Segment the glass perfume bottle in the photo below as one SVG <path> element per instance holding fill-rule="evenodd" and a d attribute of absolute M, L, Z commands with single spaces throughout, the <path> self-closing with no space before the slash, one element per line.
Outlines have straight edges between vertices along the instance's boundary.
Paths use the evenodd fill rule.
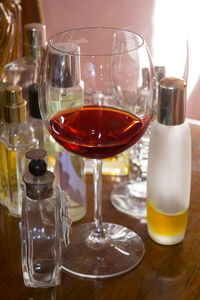
<path fill-rule="evenodd" d="M 61 146 L 54 140 L 45 127 L 44 128 L 44 147 L 48 154 L 48 169 L 56 172 L 58 182 L 62 190 L 70 196 L 70 206 L 69 210 L 73 222 L 80 220 L 86 213 L 86 182 L 85 159 L 77 155 L 66 152 L 62 146 Z M 54 112 L 62 109 L 78 107 L 83 104 L 84 90 L 84 84 L 80 76 L 80 57 L 77 55 L 70 55 L 68 56 L 60 54 L 51 54 L 49 61 L 50 68 L 49 69 L 50 74 L 53 83 L 51 87 L 47 92 L 49 101 L 48 104 L 48 112 Z M 67 50 L 73 54 L 77 54 L 80 52 L 80 48 L 76 45 L 72 43 L 63 43 L 61 46 L 63 50 Z M 51 67 L 58 61 L 62 62 L 58 66 L 65 66 L 56 70 Z"/>
<path fill-rule="evenodd" d="M 5 144 L 7 156 L 8 179 L 9 183 L 10 197 L 8 207 L 10 214 L 17 217 L 21 217 L 21 209 L 22 195 L 24 187 L 22 180 L 22 174 L 25 173 L 26 167 L 26 162 L 25 153 L 30 149 L 38 147 L 38 140 L 35 138 L 33 129 L 27 121 L 26 106 L 26 101 L 22 97 L 22 91 L 21 87 L 12 85 L 6 88 L 6 97 L 5 102 L 3 106 L 5 123 L 2 132 L 2 138 Z"/>
<path fill-rule="evenodd" d="M 63 109 L 72 107 L 76 107 L 82 105 L 83 101 L 83 94 L 84 86 L 81 80 L 80 75 L 80 67 L 79 56 L 73 55 L 67 57 L 67 64 L 68 68 L 61 68 L 56 70 L 56 73 L 52 67 L 57 61 L 61 61 L 61 65 L 65 66 L 65 61 L 66 57 L 63 55 L 52 54 L 49 59 L 49 67 L 50 76 L 52 79 L 52 86 L 47 92 L 49 100 L 48 108 L 50 112 L 58 111 L 63 108 Z M 57 153 L 63 152 L 63 148 L 51 137 L 45 126 L 44 127 L 44 147 L 48 154 L 48 167 L 53 170 L 55 166 L 57 157 Z M 81 52 L 78 46 L 72 43 L 63 43 L 62 45 L 63 49 L 68 49 L 68 51 L 75 54 Z M 72 81 L 70 74 L 70 72 L 75 73 Z M 45 89 L 44 85 L 41 89 Z M 75 68 L 76 65 L 79 68 Z M 62 77 L 59 75 L 62 74 Z"/>
<path fill-rule="evenodd" d="M 19 58 L 22 57 L 22 17 L 21 0 L 0 0 L 0 26 L 1 30 L 0 49 L 0 81 L 2 78 L 3 67 L 10 62 Z"/>
<path fill-rule="evenodd" d="M 46 46 L 46 27 L 44 24 L 36 23 L 31 23 L 24 26 L 24 50 L 25 56 L 16 60 L 11 62 L 4 67 L 3 72 L 3 81 L 12 83 L 14 85 L 18 85 L 22 87 L 23 93 L 23 98 L 28 102 L 28 87 L 32 84 L 38 82 L 38 71 L 42 57 L 44 49 Z"/>
<path fill-rule="evenodd" d="M 186 105 L 186 82 L 180 79 L 171 77 L 165 77 L 160 81 L 157 114 L 157 119 L 153 122 L 150 135 L 149 156 L 147 179 L 147 227 L 149 236 L 158 243 L 166 245 L 170 245 L 178 243 L 183 240 L 185 234 L 188 216 L 188 211 L 190 199 L 191 171 L 191 144 L 190 127 L 185 119 Z"/>
<path fill-rule="evenodd" d="M 4 141 L 2 135 L 4 127 L 3 105 L 4 101 L 5 103 L 6 92 L 6 88 L 11 84 L 7 83 L 0 82 L 0 154 L 1 152 L 0 157 L 0 204 L 1 204 L 7 207 L 9 198 L 8 179 L 8 171 L 7 160 L 6 149 Z"/>
<path fill-rule="evenodd" d="M 61 242 L 64 237 L 65 246 L 67 247 L 69 240 L 70 221 L 67 210 L 69 205 L 68 201 L 58 187 L 53 188 L 54 174 L 47 170 L 47 166 L 44 158 L 46 155 L 46 151 L 41 149 L 35 149 L 30 151 L 26 155 L 26 157 L 31 160 L 29 164 L 29 169 L 23 177 L 26 187 L 23 199 L 22 218 L 22 267 L 24 282 L 25 286 L 38 288 L 41 287 L 52 287 L 60 284 L 61 253 L 62 255 Z"/>

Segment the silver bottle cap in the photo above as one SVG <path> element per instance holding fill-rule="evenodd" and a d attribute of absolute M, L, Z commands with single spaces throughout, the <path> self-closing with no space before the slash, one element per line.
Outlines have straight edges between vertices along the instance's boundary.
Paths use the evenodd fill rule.
<path fill-rule="evenodd" d="M 25 182 L 26 188 L 26 193 L 29 198 L 36 200 L 40 200 L 48 198 L 52 196 L 53 192 L 53 182 L 55 177 L 53 173 L 49 171 L 46 170 L 47 166 L 45 161 L 43 159 L 46 155 L 47 154 L 45 150 L 41 149 L 31 149 L 26 155 L 27 158 L 32 160 L 29 164 L 29 172 L 26 173 L 23 177 L 23 181 Z"/>
<path fill-rule="evenodd" d="M 31 57 L 34 59 L 39 60 L 41 57 L 43 53 L 43 51 L 46 47 L 46 25 L 45 25 L 41 23 L 29 23 L 24 26 L 24 48 L 25 56 L 30 57 Z"/>
<path fill-rule="evenodd" d="M 79 85 L 81 80 L 80 71 L 80 58 L 79 56 L 80 52 L 80 48 L 78 45 L 71 43 L 58 43 L 53 45 L 54 50 L 49 51 L 48 60 L 49 70 L 50 74 L 50 78 L 53 87 L 62 88 L 67 88 Z"/>
<path fill-rule="evenodd" d="M 184 123 L 185 119 L 186 109 L 186 82 L 183 80 L 178 78 L 170 77 L 165 77 L 160 81 L 159 86 L 158 98 L 157 121 L 160 123 L 166 125 L 178 125 Z"/>

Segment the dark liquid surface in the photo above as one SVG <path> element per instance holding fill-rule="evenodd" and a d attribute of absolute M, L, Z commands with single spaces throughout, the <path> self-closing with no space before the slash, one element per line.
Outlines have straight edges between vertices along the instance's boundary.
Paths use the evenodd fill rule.
<path fill-rule="evenodd" d="M 86 106 L 79 108 L 71 109 L 61 111 L 52 117 L 49 124 L 49 130 L 54 139 L 67 150 L 75 153 L 84 157 L 100 159 L 114 156 L 122 152 L 137 142 L 143 134 L 148 126 L 150 121 L 150 115 L 146 115 L 142 120 L 134 115 L 118 109 L 104 106 Z"/>

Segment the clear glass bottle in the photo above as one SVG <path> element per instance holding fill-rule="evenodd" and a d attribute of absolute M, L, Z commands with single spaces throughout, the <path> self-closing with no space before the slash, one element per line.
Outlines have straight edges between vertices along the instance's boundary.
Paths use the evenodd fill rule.
<path fill-rule="evenodd" d="M 41 149 L 34 149 L 26 154 L 27 158 L 31 160 L 29 164 L 29 171 L 27 171 L 23 178 L 26 186 L 26 193 L 24 193 L 22 215 L 22 267 L 24 282 L 25 286 L 38 288 L 41 287 L 52 287 L 60 284 L 61 252 L 61 242 L 64 236 L 65 245 L 67 246 L 69 242 L 69 235 L 70 223 L 67 210 L 68 205 L 67 198 L 65 200 L 59 187 L 53 188 L 54 174 L 46 169 L 47 167 L 44 157 L 46 156 L 46 151 Z"/>
<path fill-rule="evenodd" d="M 149 236 L 158 243 L 166 245 L 176 244 L 183 240 L 185 234 L 188 216 L 188 212 L 190 197 L 191 171 L 191 142 L 190 129 L 189 125 L 185 119 L 186 103 L 186 81 L 175 78 L 169 78 L 165 77 L 160 81 L 159 90 L 157 114 L 157 119 L 153 122 L 150 135 L 149 156 L 147 178 L 147 227 Z"/>
<path fill-rule="evenodd" d="M 14 85 L 18 85 L 22 87 L 23 91 L 23 98 L 28 102 L 28 87 L 32 84 L 38 82 L 38 72 L 43 53 L 44 49 L 46 46 L 46 25 L 39 23 L 32 23 L 24 25 L 24 57 L 22 57 L 17 60 L 13 61 L 3 67 L 3 81 L 12 83 Z"/>
<path fill-rule="evenodd" d="M 69 210 L 73 222 L 80 220 L 86 213 L 86 183 L 85 160 L 84 158 L 68 152 L 53 139 L 45 127 L 44 130 L 44 147 L 48 154 L 48 169 L 53 171 L 55 170 L 57 175 L 58 175 L 56 179 L 60 185 L 61 189 L 70 196 L 70 206 Z M 49 113 L 54 113 L 62 109 L 77 107 L 83 105 L 84 89 L 84 84 L 80 76 L 80 57 L 77 55 L 70 55 L 66 58 L 66 56 L 61 54 L 60 55 L 52 54 L 48 62 L 50 66 L 49 71 L 51 75 L 53 84 L 51 88 L 47 92 L 49 100 L 48 103 L 49 107 L 48 108 Z M 72 43 L 63 43 L 62 45 L 63 49 L 75 54 L 80 52 L 80 48 L 76 45 Z M 63 66 L 67 66 L 68 68 L 57 69 L 54 73 L 54 69 L 50 67 L 58 60 L 63 61 Z M 67 60 L 67 64 L 65 64 L 65 58 Z M 45 86 L 41 87 L 45 89 Z M 70 75 L 72 72 L 73 76 Z"/>
<path fill-rule="evenodd" d="M 1 204 L 7 207 L 9 198 L 8 179 L 8 174 L 7 157 L 5 144 L 3 139 L 2 136 L 3 131 L 4 127 L 3 105 L 6 95 L 6 88 L 11 84 L 7 83 L 4 83 L 0 82 L 0 204 Z"/>
<path fill-rule="evenodd" d="M 19 58 L 22 57 L 22 38 L 23 40 L 22 31 L 22 17 L 21 0 L 0 0 L 0 26 L 1 30 L 0 47 L 0 80 L 2 80 L 3 67 L 10 62 Z"/>
<path fill-rule="evenodd" d="M 2 132 L 2 138 L 5 144 L 7 156 L 8 179 L 9 183 L 10 198 L 8 203 L 8 207 L 10 214 L 17 217 L 21 217 L 21 207 L 22 197 L 24 186 L 22 179 L 22 175 L 25 173 L 27 161 L 26 162 L 25 153 L 30 149 L 38 147 L 38 141 L 34 135 L 34 130 L 27 121 L 26 106 L 26 101 L 22 97 L 22 91 L 21 87 L 12 85 L 6 88 L 6 98 L 5 102 L 3 106 L 5 123 Z"/>

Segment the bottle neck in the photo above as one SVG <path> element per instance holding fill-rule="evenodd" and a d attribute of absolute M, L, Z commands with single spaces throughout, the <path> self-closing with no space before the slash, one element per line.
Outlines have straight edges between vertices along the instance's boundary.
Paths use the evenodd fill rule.
<path fill-rule="evenodd" d="M 44 47 L 40 47 L 40 48 L 27 45 L 24 46 L 24 51 L 25 57 L 26 57 L 32 60 L 36 60 L 36 61 L 40 62 L 42 58 L 44 50 Z"/>

